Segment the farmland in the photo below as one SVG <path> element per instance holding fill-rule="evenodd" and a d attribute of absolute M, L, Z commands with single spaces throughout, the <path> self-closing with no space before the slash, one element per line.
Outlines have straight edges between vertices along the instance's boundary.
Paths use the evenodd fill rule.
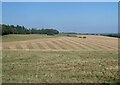
<path fill-rule="evenodd" d="M 98 36 L 91 35 L 87 35 L 87 39 L 83 39 L 76 37 L 65 37 L 67 36 L 59 37 L 52 37 L 54 36 L 50 37 L 50 36 L 35 37 L 35 40 L 33 36 L 34 36 L 36 35 L 26 36 L 21 36 L 20 34 L 18 38 L 14 38 L 13 36 L 10 38 L 7 37 L 7 40 L 3 38 L 3 49 L 18 50 L 36 50 L 40 51 L 45 50 L 45 51 L 50 50 L 68 50 L 66 51 L 73 50 L 117 50 L 118 44 L 117 46 L 118 41 L 117 39 L 108 37 Z M 19 40 L 14 41 L 12 41 L 16 39 L 19 39 Z M 21 38 L 19 37 L 24 37 L 22 38 L 20 39 Z M 9 38 L 9 41 L 6 41 L 8 40 Z M 16 34 L 15 37 L 17 36 Z"/>
<path fill-rule="evenodd" d="M 22 83 L 20 82 L 28 83 L 32 82 L 33 83 L 46 83 L 44 82 L 51 83 L 61 83 L 59 82 L 68 83 L 82 83 L 80 82 L 87 83 L 102 83 L 106 82 L 111 83 L 117 82 L 119 77 L 118 72 L 118 38 L 108 37 L 104 36 L 88 35 L 83 35 L 81 36 L 86 36 L 86 38 L 80 38 L 81 35 L 77 35 L 77 37 L 60 36 L 34 35 L 7 35 L 2 37 L 3 39 L 3 46 L 2 44 L 3 50 L 3 80 L 1 80 L 5 83 Z"/>

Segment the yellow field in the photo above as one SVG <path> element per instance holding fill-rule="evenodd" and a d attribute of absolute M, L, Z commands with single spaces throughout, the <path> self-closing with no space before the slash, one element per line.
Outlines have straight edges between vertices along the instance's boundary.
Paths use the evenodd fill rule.
<path fill-rule="evenodd" d="M 3 41 L 2 46 L 3 44 L 2 57 L 2 82 L 5 83 L 115 83 L 119 82 L 118 67 L 118 38 L 115 38 L 103 36 L 87 35 L 82 35 L 80 36 L 85 36 L 88 38 L 82 38 L 76 37 L 56 36 L 48 36 L 38 37 L 41 35 L 6 35 L 8 36 L 3 36 Z"/>
<path fill-rule="evenodd" d="M 55 50 L 59 51 L 57 50 L 61 51 L 66 50 L 66 51 L 73 50 L 117 50 L 118 48 L 118 39 L 116 38 L 107 37 L 103 36 L 87 35 L 85 36 L 88 38 L 82 39 L 84 38 L 72 37 L 61 37 L 45 38 L 36 39 L 28 40 L 20 41 L 4 42 L 3 45 L 3 49 L 12 50 L 24 50 L 28 51 L 26 50 L 37 51 L 42 51 Z"/>

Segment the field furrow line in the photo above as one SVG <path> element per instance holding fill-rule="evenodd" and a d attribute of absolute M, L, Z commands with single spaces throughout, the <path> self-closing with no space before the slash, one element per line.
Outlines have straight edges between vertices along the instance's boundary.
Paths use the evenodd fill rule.
<path fill-rule="evenodd" d="M 16 50 L 16 46 L 14 45 L 10 45 L 9 48 L 9 49 L 13 50 Z"/>
<path fill-rule="evenodd" d="M 111 42 L 101 42 L 102 45 L 104 43 L 105 46 L 108 46 L 114 49 L 118 48 L 118 42 L 111 44 Z M 99 41 L 98 43 L 100 43 Z"/>
<path fill-rule="evenodd" d="M 95 42 L 89 41 L 83 41 L 82 43 L 81 41 L 82 45 L 84 42 L 84 46 L 85 45 L 93 48 L 104 50 L 104 49 L 107 50 L 109 49 L 105 47 L 107 46 L 102 46 L 101 44 L 97 44 L 95 40 Z M 76 42 L 81 42 L 80 41 L 76 39 Z"/>
<path fill-rule="evenodd" d="M 2 49 L 9 49 L 9 46 L 3 45 L 2 44 Z"/>
<path fill-rule="evenodd" d="M 60 40 L 57 40 L 61 43 L 65 43 L 63 44 L 66 45 L 67 48 L 70 49 L 78 49 L 77 46 L 74 46 L 69 42 L 62 40 L 64 41 Z"/>
<path fill-rule="evenodd" d="M 71 40 L 72 43 L 73 41 L 73 44 L 77 44 L 78 47 L 82 48 L 82 50 L 90 50 L 88 49 L 93 50 L 95 49 L 93 48 L 89 48 L 91 47 L 85 46 L 86 45 L 79 43 L 81 42 L 77 42 L 73 40 L 74 41 Z"/>
<path fill-rule="evenodd" d="M 47 49 L 40 43 L 42 42 L 37 43 L 39 42 L 35 43 L 39 46 L 39 49 Z"/>
<path fill-rule="evenodd" d="M 18 49 L 22 49 L 22 48 L 19 43 L 18 45 L 17 43 L 16 48 Z"/>
<path fill-rule="evenodd" d="M 45 44 L 45 40 L 44 42 L 40 42 L 41 46 L 45 48 L 46 49 L 50 49 L 50 48 L 47 44 L 46 42 Z"/>
<path fill-rule="evenodd" d="M 31 45 L 33 48 L 34 49 L 39 49 L 39 46 L 35 43 L 31 43 Z"/>
<path fill-rule="evenodd" d="M 51 47 L 49 48 L 56 49 L 62 49 L 57 45 L 55 44 L 50 41 L 46 41 L 46 43 Z"/>
<path fill-rule="evenodd" d="M 28 43 L 27 45 L 29 49 L 33 49 L 33 45 L 32 47 L 31 43 Z"/>
<path fill-rule="evenodd" d="M 106 40 L 108 39 L 105 40 L 101 39 L 103 40 L 99 40 L 100 43 L 103 43 L 107 45 L 114 46 L 112 47 L 116 46 L 117 42 L 118 44 L 118 40 Z M 98 42 L 98 40 L 98 39 L 93 40 Z"/>
<path fill-rule="evenodd" d="M 78 43 L 79 44 L 85 48 L 88 49 L 94 50 L 98 49 L 93 46 L 91 46 L 87 44 L 85 43 L 87 42 L 82 42 L 78 40 L 74 39 L 69 39 L 71 38 L 67 39 L 74 42 L 74 43 Z"/>
<path fill-rule="evenodd" d="M 118 41 L 118 39 L 114 40 L 109 39 L 111 40 L 105 39 L 94 39 L 94 41 L 95 41 L 106 44 L 106 45 L 115 46 L 117 45 Z M 91 39 L 87 39 L 90 40 L 91 42 Z"/>
<path fill-rule="evenodd" d="M 102 43 L 100 43 L 96 41 L 95 42 L 97 43 L 94 43 L 100 47 L 100 45 L 103 49 L 104 48 L 108 50 L 109 49 L 115 50 L 118 49 L 109 45 L 106 45 Z M 91 40 L 90 42 L 92 43 Z"/>
<path fill-rule="evenodd" d="M 50 49 L 56 49 L 56 47 L 48 42 L 46 40 L 45 44 L 46 43 Z"/>
<path fill-rule="evenodd" d="M 20 44 L 20 46 L 21 46 L 23 50 L 29 50 L 26 44 Z"/>
<path fill-rule="evenodd" d="M 98 49 L 98 47 L 94 44 L 82 41 L 83 42 L 79 41 L 76 41 L 75 39 L 75 42 L 79 42 L 79 43 L 84 45 L 90 48 L 94 49 Z"/>
<path fill-rule="evenodd" d="M 0 50 L 2 50 L 2 46 L 0 46 Z"/>
<path fill-rule="evenodd" d="M 98 44 L 97 42 L 93 42 L 89 41 L 90 42 L 86 41 L 86 44 L 92 45 L 92 46 L 102 50 L 106 49 L 104 50 L 108 50 L 108 48 L 107 47 L 102 45 L 103 44 Z"/>
<path fill-rule="evenodd" d="M 55 44 L 60 47 L 62 48 L 60 49 L 67 49 L 65 45 L 55 40 L 50 41 L 54 44 Z"/>
<path fill-rule="evenodd" d="M 65 47 L 67 49 L 72 49 L 68 46 L 70 45 L 65 44 L 65 42 L 62 42 L 62 41 L 58 39 L 57 41 L 56 39 L 57 43 L 58 43 Z"/>
<path fill-rule="evenodd" d="M 67 40 L 69 39 L 64 39 L 64 40 L 66 43 L 67 45 L 69 43 L 70 46 L 75 49 L 85 49 L 87 48 L 83 47 L 77 43 Z"/>
<path fill-rule="evenodd" d="M 107 44 L 105 45 L 102 41 L 101 43 L 96 40 L 93 41 L 95 42 L 88 40 L 90 41 L 86 41 L 94 45 L 98 46 L 99 48 L 103 48 L 108 50 L 109 49 L 116 49 L 116 48 L 111 46 Z M 94 43 L 95 44 L 93 44 L 93 43 Z"/>

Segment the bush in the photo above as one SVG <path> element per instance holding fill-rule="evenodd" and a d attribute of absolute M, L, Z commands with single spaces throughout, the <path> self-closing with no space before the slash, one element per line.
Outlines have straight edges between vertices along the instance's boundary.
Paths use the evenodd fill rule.
<path fill-rule="evenodd" d="M 47 35 L 54 35 L 54 33 L 48 32 Z"/>
<path fill-rule="evenodd" d="M 71 34 L 69 34 L 65 36 L 69 37 L 76 37 L 78 36 Z"/>
<path fill-rule="evenodd" d="M 79 38 L 82 38 L 80 35 Z"/>
<path fill-rule="evenodd" d="M 85 36 L 83 36 L 83 38 L 88 38 Z"/>

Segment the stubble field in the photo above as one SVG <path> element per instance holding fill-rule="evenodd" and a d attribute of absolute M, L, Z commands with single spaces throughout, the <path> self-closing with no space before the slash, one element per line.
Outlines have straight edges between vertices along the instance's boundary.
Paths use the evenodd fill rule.
<path fill-rule="evenodd" d="M 38 37 L 38 35 L 29 35 L 28 39 L 27 36 L 23 35 L 12 35 L 10 38 L 8 34 L 7 39 L 5 35 L 3 38 L 3 43 L 2 47 L 3 51 L 3 60 L 2 58 L 3 66 L 3 82 L 6 83 L 19 83 L 24 82 L 31 83 L 29 82 L 36 83 L 45 83 L 43 82 L 52 83 L 61 83 L 59 82 L 68 83 L 79 83 L 83 82 L 84 83 L 88 83 L 113 82 L 117 82 L 119 77 L 118 72 L 118 38 L 107 37 L 103 36 L 87 35 L 82 35 L 87 37 L 88 38 L 70 37 L 62 36 L 58 37 L 54 36 L 46 36 Z M 18 38 L 19 36 L 19 42 L 18 40 L 17 36 Z"/>

